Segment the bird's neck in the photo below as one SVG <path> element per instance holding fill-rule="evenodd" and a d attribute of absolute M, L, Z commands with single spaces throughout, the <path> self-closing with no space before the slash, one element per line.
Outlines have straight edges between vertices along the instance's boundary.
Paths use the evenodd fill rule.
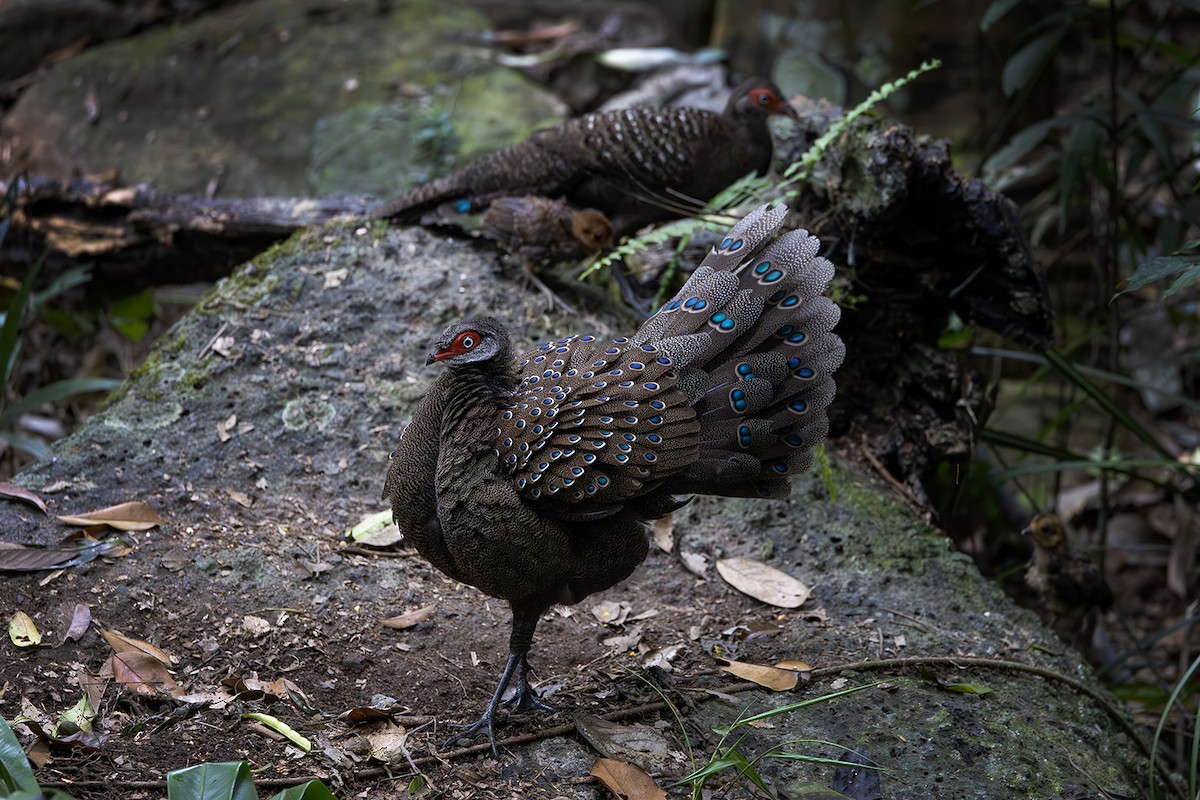
<path fill-rule="evenodd" d="M 497 408 L 506 404 L 516 383 L 515 376 L 509 371 L 495 369 L 493 365 L 474 366 L 468 365 L 447 372 L 443 379 L 446 383 L 443 395 L 442 434 L 444 440 L 455 441 L 465 436 L 473 440 L 483 438 L 490 441 L 493 434 Z"/>

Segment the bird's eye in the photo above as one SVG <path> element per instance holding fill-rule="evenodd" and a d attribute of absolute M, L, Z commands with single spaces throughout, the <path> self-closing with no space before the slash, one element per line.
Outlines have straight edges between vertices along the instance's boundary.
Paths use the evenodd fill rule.
<path fill-rule="evenodd" d="M 477 339 L 475 334 L 470 332 L 462 333 L 458 338 L 458 345 L 464 350 L 471 350 L 477 343 Z"/>
<path fill-rule="evenodd" d="M 757 95 L 756 100 L 761 106 L 767 106 L 771 104 L 773 100 L 773 94 L 767 91 L 762 91 Z"/>

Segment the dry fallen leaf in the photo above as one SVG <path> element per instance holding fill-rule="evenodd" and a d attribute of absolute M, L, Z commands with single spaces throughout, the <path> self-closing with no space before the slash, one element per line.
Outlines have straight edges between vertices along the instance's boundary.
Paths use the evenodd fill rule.
<path fill-rule="evenodd" d="M 31 491 L 24 488 L 8 482 L 0 482 L 0 496 L 21 500 L 34 505 L 44 512 L 47 512 L 47 507 L 45 503 L 38 495 Z"/>
<path fill-rule="evenodd" d="M 644 650 L 638 659 L 639 666 L 645 669 L 656 666 L 668 673 L 672 670 L 670 662 L 677 656 L 683 645 L 679 644 L 649 649 L 644 643 L 639 646 L 639 651 Z"/>
<path fill-rule="evenodd" d="M 223 443 L 228 441 L 232 438 L 229 431 L 237 425 L 237 414 L 233 414 L 225 420 L 216 422 L 216 428 L 218 439 Z"/>
<path fill-rule="evenodd" d="M 791 670 L 745 662 L 736 661 L 720 658 L 716 658 L 722 669 L 734 675 L 774 691 L 788 691 L 796 687 L 798 679 L 798 673 Z"/>
<path fill-rule="evenodd" d="M 631 764 L 606 758 L 598 758 L 591 768 L 591 774 L 599 780 L 620 800 L 666 800 L 667 794 L 655 784 L 653 780 L 645 771 Z"/>
<path fill-rule="evenodd" d="M 116 653 L 110 657 L 110 666 L 115 682 L 139 694 L 155 695 L 160 693 L 175 694 L 182 692 L 162 661 L 148 653 L 138 650 L 130 650 Z"/>
<path fill-rule="evenodd" d="M 41 643 L 42 637 L 35 624 L 28 614 L 22 611 L 17 611 L 10 619 L 8 630 L 10 640 L 19 648 L 34 647 Z"/>
<path fill-rule="evenodd" d="M 64 603 L 59 607 L 59 617 L 61 630 L 58 645 L 62 645 L 68 640 L 77 640 L 82 637 L 90 626 L 92 617 L 88 606 L 81 603 L 72 604 Z"/>
<path fill-rule="evenodd" d="M 804 661 L 793 659 L 784 659 L 776 662 L 774 666 L 781 669 L 791 670 L 799 672 L 806 672 L 812 670 L 812 666 Z"/>
<path fill-rule="evenodd" d="M 686 569 L 699 577 L 704 578 L 706 575 L 708 567 L 708 560 L 706 556 L 698 552 L 681 550 L 679 556 Z"/>
<path fill-rule="evenodd" d="M 147 642 L 111 630 L 100 630 L 103 636 L 115 653 L 130 652 L 142 652 L 158 660 L 164 664 L 178 664 L 178 658 L 171 654 Z"/>
<path fill-rule="evenodd" d="M 69 524 L 80 526 L 105 525 L 121 530 L 134 531 L 144 531 L 163 523 L 158 514 L 147 504 L 141 501 L 132 501 L 76 515 L 58 515 L 58 519 Z"/>
<path fill-rule="evenodd" d="M 786 573 L 757 561 L 739 557 L 735 558 L 723 559 L 717 562 L 717 571 L 724 580 L 738 590 L 765 603 L 784 608 L 796 608 L 803 604 L 809 597 L 811 590 L 804 584 Z"/>
<path fill-rule="evenodd" d="M 232 499 L 240 505 L 247 508 L 252 507 L 254 501 L 249 495 L 239 490 L 228 487 L 223 491 Z"/>
<path fill-rule="evenodd" d="M 387 764 L 409 760 L 409 753 L 406 746 L 408 734 L 405 728 L 389 721 L 380 729 L 366 734 L 367 740 L 370 744 L 370 753 L 372 758 Z"/>
<path fill-rule="evenodd" d="M 583 713 L 574 714 L 576 730 L 603 757 L 634 765 L 654 775 L 668 772 L 683 761 L 683 754 L 673 750 L 670 740 L 664 731 L 645 724 L 615 722 Z"/>
<path fill-rule="evenodd" d="M 669 513 L 653 522 L 653 537 L 655 545 L 664 552 L 668 553 L 672 552 L 674 545 L 674 536 L 673 531 L 674 525 L 673 514 Z"/>
<path fill-rule="evenodd" d="M 629 616 L 630 605 L 613 601 L 601 601 L 592 607 L 591 612 L 596 619 L 603 624 L 611 626 L 621 626 Z"/>
<path fill-rule="evenodd" d="M 624 651 L 633 649 L 641 642 L 642 636 L 642 627 L 636 624 L 629 627 L 625 634 L 620 634 L 609 637 L 603 640 L 602 644 L 615 649 Z"/>
<path fill-rule="evenodd" d="M 219 336 L 212 341 L 211 349 L 219 355 L 226 359 L 231 359 L 234 355 L 235 338 L 232 336 Z"/>
<path fill-rule="evenodd" d="M 6 543 L 0 543 L 0 571 L 36 571 L 61 568 L 63 564 L 75 558 L 80 552 L 74 548 L 45 548 Z"/>
<path fill-rule="evenodd" d="M 410 628 L 428 619 L 432 614 L 436 608 L 436 603 L 393 617 L 384 620 L 380 623 L 386 627 L 401 630 Z"/>
<path fill-rule="evenodd" d="M 326 271 L 323 276 L 323 289 L 339 288 L 348 275 L 348 268 L 342 268 Z"/>

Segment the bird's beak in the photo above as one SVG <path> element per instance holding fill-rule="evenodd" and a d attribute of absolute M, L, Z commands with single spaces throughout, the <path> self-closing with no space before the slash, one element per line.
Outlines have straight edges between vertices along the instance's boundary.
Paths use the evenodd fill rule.
<path fill-rule="evenodd" d="M 1030 527 L 1025 527 L 1021 532 L 1021 536 L 1027 537 L 1031 536 L 1032 531 Z"/>
<path fill-rule="evenodd" d="M 434 364 L 435 362 L 439 360 L 436 352 L 431 352 L 427 357 L 425 364 L 427 366 Z"/>

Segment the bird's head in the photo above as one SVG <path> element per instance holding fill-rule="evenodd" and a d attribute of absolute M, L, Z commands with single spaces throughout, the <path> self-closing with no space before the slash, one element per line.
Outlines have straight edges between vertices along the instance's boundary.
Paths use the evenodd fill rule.
<path fill-rule="evenodd" d="M 443 361 L 452 367 L 489 362 L 499 363 L 506 366 L 511 357 L 510 339 L 507 332 L 499 321 L 491 317 L 474 317 L 450 324 L 434 343 L 426 361 L 427 365 Z"/>
<path fill-rule="evenodd" d="M 1032 519 L 1028 527 L 1023 530 L 1022 534 L 1029 537 L 1036 546 L 1048 551 L 1056 551 L 1065 544 L 1065 534 L 1062 522 L 1056 514 L 1039 514 Z"/>
<path fill-rule="evenodd" d="M 798 114 L 786 101 L 781 90 L 772 82 L 762 78 L 755 77 L 745 80 L 735 88 L 730 98 L 727 113 L 738 114 L 770 115 L 775 114 L 787 116 L 793 119 L 799 119 Z"/>
<path fill-rule="evenodd" d="M 612 246 L 614 237 L 614 228 L 607 216 L 598 210 L 586 209 L 574 213 L 571 224 L 572 235 L 588 250 L 594 252 L 607 249 Z"/>

